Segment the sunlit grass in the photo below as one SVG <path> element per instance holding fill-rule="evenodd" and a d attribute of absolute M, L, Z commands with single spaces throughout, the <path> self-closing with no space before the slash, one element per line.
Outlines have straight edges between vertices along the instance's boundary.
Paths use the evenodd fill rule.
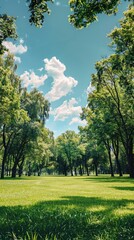
<path fill-rule="evenodd" d="M 11 180 L 12 179 L 0 180 L 0 239 L 5 240 L 14 239 L 13 234 L 19 238 L 25 239 L 29 239 L 27 236 L 32 236 L 29 238 L 33 240 L 35 235 L 37 239 L 56 239 L 73 240 L 77 239 L 92 240 L 119 240 L 134 239 L 134 180 L 127 177 L 119 178 L 120 177 L 101 176 L 99 177 L 47 177 L 25 177 L 21 179 Z"/>

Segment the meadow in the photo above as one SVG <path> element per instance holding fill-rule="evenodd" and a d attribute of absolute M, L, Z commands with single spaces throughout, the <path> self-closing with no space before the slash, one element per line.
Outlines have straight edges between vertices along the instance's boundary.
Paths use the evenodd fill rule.
<path fill-rule="evenodd" d="M 130 240 L 134 239 L 134 179 L 131 179 L 126 176 L 121 178 L 117 177 L 112 178 L 109 176 L 101 175 L 97 177 L 92 176 L 88 177 L 59 177 L 55 176 L 35 177 L 25 177 L 21 178 L 0 180 L 0 240 L 22 240 L 20 239 L 29 240 Z"/>

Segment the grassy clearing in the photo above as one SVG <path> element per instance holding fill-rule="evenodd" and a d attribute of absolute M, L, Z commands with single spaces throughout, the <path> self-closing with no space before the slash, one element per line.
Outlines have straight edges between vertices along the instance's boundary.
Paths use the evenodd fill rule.
<path fill-rule="evenodd" d="M 124 240 L 134 239 L 134 180 L 126 177 L 121 178 L 117 177 L 112 178 L 108 176 L 102 176 L 98 177 L 33 177 L 13 180 L 9 179 L 4 180 L 0 180 L 0 239 L 3 240 L 17 239 L 34 240 L 38 239 L 53 240 Z"/>

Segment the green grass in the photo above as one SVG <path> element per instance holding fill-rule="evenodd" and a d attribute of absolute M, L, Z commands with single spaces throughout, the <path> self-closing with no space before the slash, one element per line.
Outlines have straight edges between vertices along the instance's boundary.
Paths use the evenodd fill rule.
<path fill-rule="evenodd" d="M 120 178 L 100 175 L 102 176 L 98 177 L 28 177 L 13 180 L 11 179 L 0 180 L 0 240 L 20 239 L 31 240 L 80 240 L 130 240 L 134 239 L 134 180 L 127 177 Z"/>

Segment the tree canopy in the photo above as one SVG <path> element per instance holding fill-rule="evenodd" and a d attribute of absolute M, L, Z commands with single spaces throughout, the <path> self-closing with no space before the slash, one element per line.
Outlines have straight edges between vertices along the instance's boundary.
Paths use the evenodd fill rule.
<path fill-rule="evenodd" d="M 97 20 L 97 15 L 103 13 L 107 14 L 107 15 L 111 14 L 115 14 L 118 10 L 118 6 L 120 2 L 120 0 L 108 0 L 110 1 L 100 0 L 70 0 L 68 3 L 70 7 L 71 13 L 68 19 L 71 24 L 75 27 L 79 29 L 86 27 L 93 22 Z M 54 1 L 52 0 L 24 0 L 27 2 L 28 6 L 28 10 L 30 13 L 29 22 L 37 27 L 42 27 L 43 24 L 45 20 L 45 14 L 50 14 L 51 11 L 49 7 L 51 5 L 48 3 L 54 3 Z M 2 54 L 5 48 L 2 44 L 2 42 L 8 38 L 13 38 L 14 40 L 17 36 L 15 22 L 15 18 L 4 13 L 5 14 L 0 14 L 0 54 Z M 133 1 L 131 0 L 127 0 L 131 2 Z"/>
<path fill-rule="evenodd" d="M 134 7 L 132 6 L 123 14 L 125 15 L 124 19 L 120 21 L 121 27 L 119 28 L 115 28 L 108 36 L 112 39 L 111 44 L 114 48 L 115 53 L 108 57 L 96 63 L 96 73 L 92 75 L 91 84 L 93 87 L 93 91 L 90 92 L 88 96 L 88 105 L 83 111 L 83 116 L 87 121 L 90 128 L 94 134 L 95 138 L 104 143 L 108 151 L 111 168 L 112 173 L 113 171 L 111 156 L 111 148 L 115 152 L 118 168 L 120 164 L 118 161 L 119 153 L 119 145 L 122 144 L 126 155 L 130 176 L 130 177 L 134 177 L 134 169 L 133 146 L 133 137 L 134 125 L 133 121 L 134 117 L 133 105 L 134 95 L 134 85 L 133 78 L 134 74 L 133 61 L 134 61 L 133 57 L 132 50 L 134 46 L 134 40 L 133 36 L 134 26 L 133 18 L 134 14 Z"/>

